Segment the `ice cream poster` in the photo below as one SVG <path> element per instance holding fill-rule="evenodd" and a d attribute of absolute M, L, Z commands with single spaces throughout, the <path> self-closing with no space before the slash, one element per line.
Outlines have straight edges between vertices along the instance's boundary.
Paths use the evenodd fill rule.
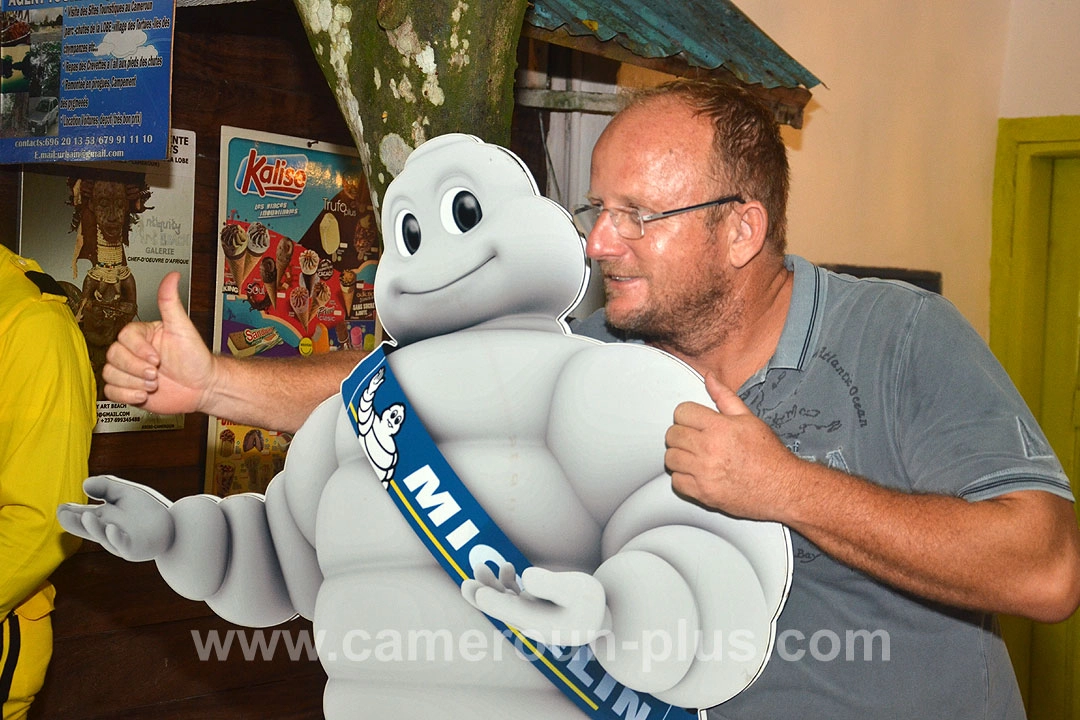
<path fill-rule="evenodd" d="M 178 429 L 184 426 L 184 414 L 157 415 L 129 405 L 110 402 L 104 397 L 102 375 L 106 352 L 123 326 L 133 319 L 148 321 L 160 319 L 155 292 L 162 278 L 171 271 L 179 271 L 181 298 L 188 297 L 193 231 L 196 137 L 193 131 L 173 129 L 168 161 L 130 161 L 122 163 L 87 163 L 28 166 L 21 175 L 20 253 L 33 258 L 63 286 L 87 343 L 98 386 L 96 432 Z"/>
<path fill-rule="evenodd" d="M 354 149 L 293 137 L 222 126 L 219 189 L 217 288 L 214 343 L 217 352 L 238 357 L 306 356 L 352 348 L 373 349 L 381 339 L 374 306 L 374 280 L 380 249 L 378 228 L 360 159 Z M 221 495 L 247 491 L 261 492 L 282 461 L 290 438 L 266 430 L 227 424 L 222 419 L 210 418 L 206 491 Z"/>
<path fill-rule="evenodd" d="M 0 54 L 4 66 L 0 84 L 0 163 L 147 160 L 165 160 L 170 136 L 171 83 L 174 3 L 169 0 L 0 0 Z"/>

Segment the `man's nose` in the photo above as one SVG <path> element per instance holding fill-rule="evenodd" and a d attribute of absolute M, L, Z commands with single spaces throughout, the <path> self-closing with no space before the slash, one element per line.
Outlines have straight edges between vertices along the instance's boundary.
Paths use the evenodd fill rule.
<path fill-rule="evenodd" d="M 612 220 L 610 213 L 602 211 L 586 239 L 586 255 L 591 259 L 598 260 L 609 259 L 617 256 L 625 250 L 625 245 Z"/>

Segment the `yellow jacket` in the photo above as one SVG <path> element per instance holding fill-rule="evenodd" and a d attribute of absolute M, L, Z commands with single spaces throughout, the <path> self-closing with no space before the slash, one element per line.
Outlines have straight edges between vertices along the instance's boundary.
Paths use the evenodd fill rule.
<path fill-rule="evenodd" d="M 14 609 L 27 618 L 36 619 L 52 610 L 53 589 L 46 580 L 56 567 L 79 546 L 77 539 L 63 532 L 56 519 L 56 508 L 63 502 L 86 502 L 81 485 L 87 474 L 92 427 L 96 421 L 95 383 L 84 339 L 63 297 L 41 291 L 24 273 L 41 269 L 34 261 L 19 257 L 0 244 L 0 620 Z"/>

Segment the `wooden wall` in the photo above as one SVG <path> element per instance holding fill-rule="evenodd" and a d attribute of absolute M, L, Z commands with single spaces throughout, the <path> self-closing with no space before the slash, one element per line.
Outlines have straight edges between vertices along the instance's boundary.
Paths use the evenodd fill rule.
<path fill-rule="evenodd" d="M 190 718 L 209 720 L 241 718 L 287 720 L 321 717 L 321 692 L 326 678 L 316 659 L 292 659 L 281 648 L 268 660 L 246 661 L 235 648 L 225 660 L 199 660 L 192 634 L 217 630 L 223 637 L 233 626 L 213 615 L 203 603 L 181 599 L 164 584 L 152 563 L 130 564 L 113 557 L 91 542 L 53 574 L 58 593 L 54 653 L 45 688 L 30 712 L 33 720 L 155 719 Z M 213 278 L 217 252 L 219 131 L 222 124 L 352 145 L 351 136 L 318 68 L 291 0 L 259 0 L 222 5 L 178 8 L 175 23 L 172 125 L 197 132 L 194 245 L 191 273 L 191 317 L 208 342 L 212 332 Z M 94 435 L 90 473 L 111 473 L 152 486 L 173 499 L 202 491 L 206 427 L 205 415 L 188 415 L 184 430 Z M 544 185 L 544 155 L 539 143 L 539 112 L 530 110 L 514 115 L 514 146 Z M 17 248 L 18 166 L 0 166 L 0 242 Z M 279 628 L 295 633 L 310 632 L 310 623 L 299 619 Z"/>

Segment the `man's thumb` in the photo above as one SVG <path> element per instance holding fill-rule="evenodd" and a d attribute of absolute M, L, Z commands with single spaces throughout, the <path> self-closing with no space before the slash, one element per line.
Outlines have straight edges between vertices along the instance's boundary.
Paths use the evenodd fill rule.
<path fill-rule="evenodd" d="M 704 378 L 707 391 L 721 414 L 731 415 L 748 414 L 749 410 L 738 395 L 723 383 L 713 374 L 709 373 Z"/>
<path fill-rule="evenodd" d="M 178 322 L 190 322 L 180 297 L 179 290 L 180 273 L 175 271 L 167 274 L 162 280 L 158 289 L 158 305 L 163 323 L 169 325 Z"/>

